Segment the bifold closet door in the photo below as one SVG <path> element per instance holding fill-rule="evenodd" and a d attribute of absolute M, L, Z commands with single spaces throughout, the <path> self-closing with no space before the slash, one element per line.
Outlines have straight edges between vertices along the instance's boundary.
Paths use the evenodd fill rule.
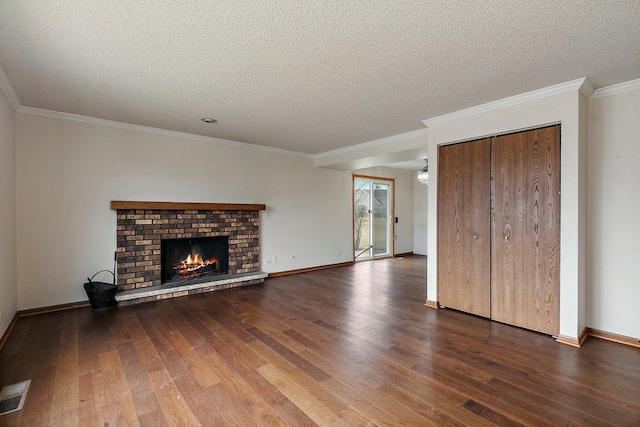
<path fill-rule="evenodd" d="M 498 321 L 553 335 L 559 334 L 559 294 L 560 160 L 560 127 L 554 126 L 546 128 L 497 137 L 492 140 L 492 179 L 491 183 L 492 223 L 491 286 L 491 318 Z"/>
<path fill-rule="evenodd" d="M 441 305 L 485 317 L 490 317 L 490 207 L 490 139 L 486 139 L 470 142 L 438 147 L 438 297 Z"/>

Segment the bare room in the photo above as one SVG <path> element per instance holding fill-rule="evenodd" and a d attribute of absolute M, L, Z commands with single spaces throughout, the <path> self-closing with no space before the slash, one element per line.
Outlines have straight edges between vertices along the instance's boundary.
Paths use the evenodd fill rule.
<path fill-rule="evenodd" d="M 640 424 L 640 226 L 637 220 L 640 204 L 640 4 L 637 0 L 535 1 L 269 1 L 260 2 L 7 0 L 0 5 L 0 426 L 228 426 L 418 426 L 427 425 L 636 426 Z"/>

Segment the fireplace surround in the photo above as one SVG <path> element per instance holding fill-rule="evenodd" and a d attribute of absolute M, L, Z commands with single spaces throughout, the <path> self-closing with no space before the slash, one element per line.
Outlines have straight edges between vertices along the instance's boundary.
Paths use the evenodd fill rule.
<path fill-rule="evenodd" d="M 232 287 L 262 283 L 268 274 L 259 271 L 260 234 L 259 227 L 259 211 L 265 209 L 265 205 L 198 203 L 145 202 L 111 201 L 111 208 L 117 211 L 117 272 L 119 293 L 116 297 L 120 305 L 126 305 L 205 292 Z M 198 254 L 200 258 L 209 257 L 200 264 L 207 264 L 204 269 L 215 270 L 214 274 L 203 276 L 185 274 L 183 279 L 177 280 L 173 277 L 163 280 L 162 250 L 168 241 L 185 242 L 208 238 L 224 243 L 226 255 Z M 168 261 L 177 265 L 181 261 Z"/>

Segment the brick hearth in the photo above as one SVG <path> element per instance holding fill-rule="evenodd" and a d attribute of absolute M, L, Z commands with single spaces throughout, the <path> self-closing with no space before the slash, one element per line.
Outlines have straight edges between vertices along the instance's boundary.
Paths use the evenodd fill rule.
<path fill-rule="evenodd" d="M 117 235 L 118 287 L 120 292 L 117 298 L 121 305 L 125 305 L 185 295 L 250 284 L 262 283 L 267 274 L 259 272 L 259 210 L 264 209 L 264 205 L 183 204 L 151 202 L 112 202 L 112 209 L 117 209 Z M 229 274 L 216 277 L 210 281 L 194 285 L 188 281 L 181 285 L 161 286 L 161 240 L 165 239 L 211 237 L 216 236 L 229 236 Z"/>

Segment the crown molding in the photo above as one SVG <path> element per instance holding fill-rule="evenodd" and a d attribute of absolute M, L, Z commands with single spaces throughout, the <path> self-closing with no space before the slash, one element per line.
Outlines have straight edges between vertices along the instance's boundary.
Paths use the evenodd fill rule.
<path fill-rule="evenodd" d="M 189 140 L 203 142 L 208 142 L 238 148 L 250 149 L 274 153 L 311 159 L 312 155 L 304 153 L 247 143 L 212 137 L 157 128 L 103 119 L 80 115 L 49 110 L 22 106 L 16 110 L 19 113 L 37 116 L 59 119 L 84 123 L 152 134 Z"/>
<path fill-rule="evenodd" d="M 590 83 L 585 84 L 586 78 L 578 79 L 544 88 L 525 93 L 472 107 L 466 109 L 424 120 L 423 123 L 427 126 L 431 126 L 467 117 L 500 109 L 568 92 L 580 90 L 584 93 L 589 91 Z"/>
<path fill-rule="evenodd" d="M 0 90 L 4 93 L 13 109 L 17 112 L 22 106 L 21 102 L 9 80 L 1 66 L 0 68 Z"/>
<path fill-rule="evenodd" d="M 316 154 L 312 156 L 314 160 L 347 153 L 377 146 L 389 143 L 397 142 L 403 140 L 415 137 L 428 135 L 428 129 L 426 128 L 416 130 L 391 136 L 342 148 Z"/>
<path fill-rule="evenodd" d="M 590 99 L 594 91 L 593 85 L 591 83 L 588 78 L 584 78 L 584 80 L 582 84 L 579 89 L 587 99 Z"/>
<path fill-rule="evenodd" d="M 640 89 L 640 79 L 636 79 L 630 81 L 596 89 L 593 93 L 590 99 L 595 99 L 614 95 L 631 91 Z"/>

